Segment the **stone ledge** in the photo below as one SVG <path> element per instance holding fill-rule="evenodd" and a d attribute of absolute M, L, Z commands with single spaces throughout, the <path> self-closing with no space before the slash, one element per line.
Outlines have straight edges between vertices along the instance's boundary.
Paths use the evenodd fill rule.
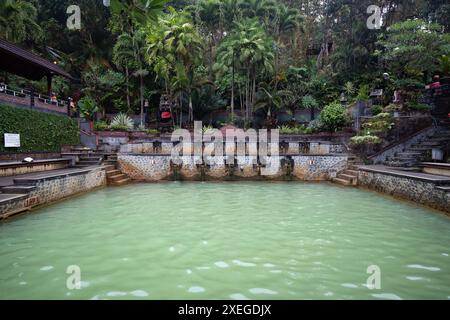
<path fill-rule="evenodd" d="M 29 197 L 28 196 L 27 194 L 20 195 L 18 194 L 5 194 L 1 193 L 0 196 L 0 204 L 5 205 L 19 200 L 23 200 Z"/>
<path fill-rule="evenodd" d="M 6 162 L 0 162 L 0 169 L 9 168 L 20 167 L 37 166 L 45 164 L 50 164 L 64 162 L 70 163 L 70 159 L 47 159 L 45 160 L 36 160 L 30 163 L 16 161 Z"/>
<path fill-rule="evenodd" d="M 95 168 L 79 169 L 75 170 L 56 174 L 47 173 L 45 174 L 39 174 L 35 177 L 19 178 L 14 179 L 14 182 L 19 185 L 28 184 L 32 184 L 37 183 L 43 181 L 47 181 L 54 180 L 67 177 L 76 176 L 85 174 L 99 170 L 103 170 L 103 167 L 93 167 Z"/>
<path fill-rule="evenodd" d="M 383 174 L 398 177 L 408 178 L 421 181 L 438 184 L 450 184 L 450 177 L 422 173 L 404 172 L 396 170 L 390 169 L 384 166 L 358 166 L 358 170 L 364 171 Z"/>

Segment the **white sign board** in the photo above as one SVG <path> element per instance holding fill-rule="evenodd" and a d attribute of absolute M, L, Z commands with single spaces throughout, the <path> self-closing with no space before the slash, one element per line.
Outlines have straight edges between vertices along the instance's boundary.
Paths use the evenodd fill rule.
<path fill-rule="evenodd" d="M 8 148 L 18 148 L 21 146 L 20 141 L 20 134 L 11 134 L 5 133 L 4 136 L 5 147 Z"/>

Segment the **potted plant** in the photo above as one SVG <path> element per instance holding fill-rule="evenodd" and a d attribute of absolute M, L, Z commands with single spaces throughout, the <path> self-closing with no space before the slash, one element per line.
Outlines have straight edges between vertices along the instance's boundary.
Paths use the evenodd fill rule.
<path fill-rule="evenodd" d="M 95 116 L 99 109 L 95 100 L 88 96 L 81 98 L 78 104 L 80 112 L 80 117 L 85 119 L 89 124 L 91 132 L 94 128 L 93 123 Z"/>

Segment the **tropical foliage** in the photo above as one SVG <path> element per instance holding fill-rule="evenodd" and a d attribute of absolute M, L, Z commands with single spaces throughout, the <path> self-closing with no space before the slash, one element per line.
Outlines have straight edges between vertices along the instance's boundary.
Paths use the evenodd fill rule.
<path fill-rule="evenodd" d="M 310 112 L 313 120 L 322 109 L 322 117 L 310 125 L 316 129 L 324 125 L 327 130 L 338 130 L 344 126 L 343 111 L 359 101 L 366 101 L 374 89 L 383 88 L 385 95 L 376 112 L 386 111 L 396 90 L 420 90 L 434 75 L 449 76 L 450 36 L 450 7 L 445 0 L 428 1 L 332 0 L 111 0 L 109 9 L 101 1 L 77 0 L 82 12 L 82 29 L 74 32 L 66 28 L 67 8 L 73 1 L 25 0 L 2 0 L 0 4 L 0 37 L 19 44 L 57 63 L 82 82 L 65 85 L 57 78 L 55 87 L 59 95 L 90 96 L 79 103 L 82 113 L 89 117 L 98 110 L 100 117 L 120 112 L 130 115 L 140 115 L 140 128 L 153 119 L 162 94 L 168 95 L 173 102 L 176 126 L 190 126 L 194 120 L 207 119 L 213 124 L 215 114 L 221 112 L 227 123 L 258 127 L 264 126 L 280 114 L 294 115 L 299 112 Z M 383 25 L 379 30 L 367 28 L 367 7 L 375 4 L 381 7 Z M 39 90 L 46 87 L 45 81 L 31 82 L 10 75 L 0 74 L 7 82 Z M 414 110 L 425 110 L 417 94 L 407 97 L 404 107 Z M 334 103 L 340 100 L 349 104 L 344 107 Z"/>

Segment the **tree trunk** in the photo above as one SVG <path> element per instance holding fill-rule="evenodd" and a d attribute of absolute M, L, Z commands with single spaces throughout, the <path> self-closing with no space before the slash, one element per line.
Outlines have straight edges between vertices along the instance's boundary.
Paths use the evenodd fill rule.
<path fill-rule="evenodd" d="M 141 126 L 145 125 L 144 124 L 144 85 L 143 76 L 140 76 L 140 91 L 141 109 Z"/>
<path fill-rule="evenodd" d="M 193 123 L 193 107 L 192 98 L 192 94 L 191 92 L 187 93 L 189 94 L 189 122 L 192 123 Z"/>
<path fill-rule="evenodd" d="M 234 124 L 234 99 L 235 91 L 234 93 L 235 87 L 235 82 L 234 84 L 235 78 L 235 67 L 234 60 L 233 58 L 232 73 L 232 84 L 231 101 L 231 116 L 233 124 Z"/>
<path fill-rule="evenodd" d="M 126 74 L 126 86 L 127 104 L 128 112 L 132 111 L 131 110 L 130 90 L 129 85 L 129 68 L 127 67 L 125 68 Z"/>

